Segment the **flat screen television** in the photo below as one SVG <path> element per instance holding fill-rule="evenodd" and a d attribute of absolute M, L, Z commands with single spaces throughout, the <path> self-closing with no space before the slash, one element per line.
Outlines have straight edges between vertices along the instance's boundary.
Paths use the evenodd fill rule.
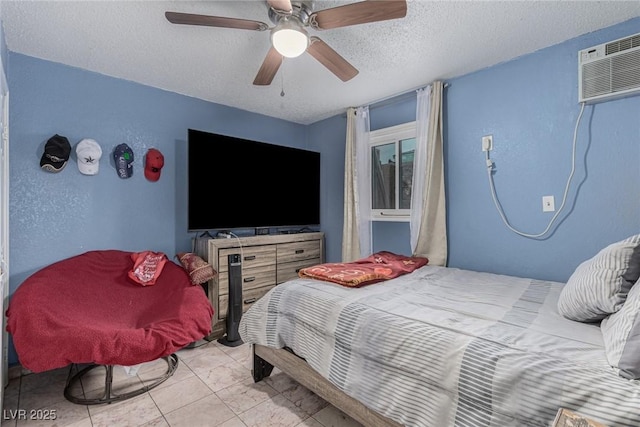
<path fill-rule="evenodd" d="M 298 227 L 303 228 L 320 224 L 320 153 L 306 150 L 189 129 L 187 142 L 188 184 L 188 231 L 222 230 L 266 227 L 273 228 Z"/>

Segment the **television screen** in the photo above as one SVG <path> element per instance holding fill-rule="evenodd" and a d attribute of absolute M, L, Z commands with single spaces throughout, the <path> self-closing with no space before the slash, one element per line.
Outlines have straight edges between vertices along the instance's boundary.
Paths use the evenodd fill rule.
<path fill-rule="evenodd" d="M 200 231 L 220 229 L 270 227 L 301 227 L 318 225 L 320 221 L 320 153 L 316 152 L 189 129 L 188 134 L 188 231 Z"/>

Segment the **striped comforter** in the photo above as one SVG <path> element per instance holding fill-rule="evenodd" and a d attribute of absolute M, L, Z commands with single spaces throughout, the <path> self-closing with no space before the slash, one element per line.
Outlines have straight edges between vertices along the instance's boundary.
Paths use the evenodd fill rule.
<path fill-rule="evenodd" d="M 277 286 L 245 313 L 239 326 L 243 341 L 277 348 L 288 347 L 308 362 L 310 366 L 345 392 L 381 414 L 408 426 L 550 426 L 559 408 L 568 408 L 611 426 L 640 426 L 640 382 L 623 379 L 607 364 L 599 326 L 569 321 L 558 314 L 556 307 L 562 284 L 451 268 L 427 266 L 399 278 L 357 289 L 309 279 L 296 279 Z"/>

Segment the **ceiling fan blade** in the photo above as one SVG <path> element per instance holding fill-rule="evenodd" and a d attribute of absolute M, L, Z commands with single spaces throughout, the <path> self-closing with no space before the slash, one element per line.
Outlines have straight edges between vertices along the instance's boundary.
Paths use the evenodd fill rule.
<path fill-rule="evenodd" d="M 318 11 L 311 14 L 309 20 L 311 26 L 318 30 L 324 30 L 366 23 L 402 18 L 406 16 L 407 8 L 406 0 L 368 0 Z"/>
<path fill-rule="evenodd" d="M 290 0 L 268 0 L 268 3 L 274 10 L 283 12 L 288 13 L 292 12 L 293 8 Z"/>
<path fill-rule="evenodd" d="M 196 25 L 216 27 L 239 29 L 262 31 L 268 29 L 268 25 L 262 22 L 250 20 L 222 17 L 166 11 L 165 14 L 166 19 L 170 22 L 176 24 Z"/>
<path fill-rule="evenodd" d="M 358 75 L 358 70 L 354 67 L 323 41 L 314 35 L 310 40 L 311 43 L 307 49 L 307 52 L 343 81 L 347 81 Z"/>
<path fill-rule="evenodd" d="M 253 84 L 263 86 L 270 85 L 278 70 L 282 62 L 283 58 L 281 54 L 277 52 L 275 48 L 271 47 L 266 56 L 254 80 Z"/>

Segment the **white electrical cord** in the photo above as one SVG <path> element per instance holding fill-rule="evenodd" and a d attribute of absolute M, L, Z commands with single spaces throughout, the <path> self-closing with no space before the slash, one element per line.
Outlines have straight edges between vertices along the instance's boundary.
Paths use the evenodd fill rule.
<path fill-rule="evenodd" d="M 536 234 L 529 234 L 520 231 L 511 226 L 506 218 L 502 208 L 498 201 L 492 174 L 493 168 L 493 162 L 490 158 L 488 149 L 486 152 L 486 163 L 489 182 L 493 201 L 502 220 L 509 230 L 521 236 L 531 238 L 538 238 L 542 237 L 548 233 L 556 219 L 563 210 L 565 206 L 566 201 L 572 179 L 575 172 L 576 149 L 577 143 L 577 135 L 578 129 L 584 109 L 586 103 L 582 102 L 580 112 L 576 122 L 573 138 L 572 153 L 572 162 L 571 171 L 566 184 L 560 208 L 556 212 L 543 232 Z"/>
<path fill-rule="evenodd" d="M 232 237 L 236 239 L 238 243 L 240 250 L 241 254 L 241 259 L 244 259 L 242 242 L 239 236 L 234 233 L 230 231 L 226 232 L 219 232 L 215 235 L 219 238 L 222 238 L 231 239 Z"/>
<path fill-rule="evenodd" d="M 228 233 L 229 237 L 226 238 L 234 237 L 237 241 L 240 249 L 241 260 L 244 260 L 243 249 L 242 241 L 240 239 L 235 233 L 231 232 Z"/>

